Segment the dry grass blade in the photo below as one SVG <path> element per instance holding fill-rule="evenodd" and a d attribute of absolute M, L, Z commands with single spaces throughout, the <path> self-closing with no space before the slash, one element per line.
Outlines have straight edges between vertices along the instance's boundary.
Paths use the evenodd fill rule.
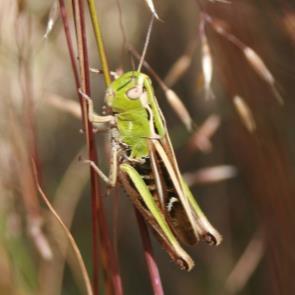
<path fill-rule="evenodd" d="M 53 3 L 51 8 L 50 11 L 48 20 L 45 34 L 42 37 L 46 39 L 51 32 L 56 21 L 59 15 L 59 11 L 58 0 L 55 0 Z"/>
<path fill-rule="evenodd" d="M 254 132 L 256 128 L 256 125 L 254 117 L 251 110 L 247 104 L 246 103 L 244 99 L 243 99 L 239 96 L 235 96 L 233 100 L 234 101 L 234 105 L 242 121 L 250 133 Z"/>
<path fill-rule="evenodd" d="M 43 200 L 46 205 L 54 217 L 56 219 L 63 229 L 68 239 L 77 258 L 78 263 L 80 267 L 83 279 L 85 284 L 86 290 L 88 295 L 93 295 L 93 293 L 91 285 L 90 280 L 86 267 L 79 249 L 71 233 L 61 219 L 58 214 L 50 203 L 39 183 L 37 177 L 36 173 L 37 173 L 35 169 L 35 172 L 35 179 L 37 187 L 37 189 Z M 35 166 L 33 163 L 34 167 L 35 168 Z"/>
<path fill-rule="evenodd" d="M 77 161 L 78 157 L 85 153 L 86 147 L 85 147 L 79 151 L 73 159 L 62 178 L 54 196 L 53 206 L 60 216 L 62 216 L 64 224 L 70 229 L 80 200 L 82 196 L 82 193 L 88 183 L 89 179 L 88 167 L 83 165 Z M 76 265 L 76 259 L 75 255 L 67 255 L 68 244 L 68 240 L 64 238 L 64 234 L 63 230 L 55 219 L 54 215 L 50 215 L 47 221 L 47 230 L 57 244 L 61 255 L 55 255 L 54 263 L 48 264 L 47 262 L 43 262 L 41 268 L 42 277 L 39 279 L 43 281 L 41 288 L 40 294 L 47 294 L 51 292 L 50 294 L 61 294 L 63 278 L 64 278 L 64 268 L 65 260 L 67 260 L 75 278 L 78 278 L 78 282 L 84 289 L 84 284 L 80 279 L 80 272 Z M 67 197 L 71 195 L 71 199 Z"/>

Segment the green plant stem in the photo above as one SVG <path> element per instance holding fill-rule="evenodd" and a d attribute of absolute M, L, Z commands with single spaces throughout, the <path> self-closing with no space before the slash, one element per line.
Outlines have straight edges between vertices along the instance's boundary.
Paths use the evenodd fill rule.
<path fill-rule="evenodd" d="M 96 41 L 98 49 L 98 53 L 100 58 L 101 64 L 103 71 L 104 78 L 106 86 L 109 86 L 111 83 L 111 78 L 109 73 L 110 73 L 108 64 L 104 45 L 102 35 L 98 18 L 97 14 L 94 0 L 88 0 L 89 9 L 90 13 Z"/>

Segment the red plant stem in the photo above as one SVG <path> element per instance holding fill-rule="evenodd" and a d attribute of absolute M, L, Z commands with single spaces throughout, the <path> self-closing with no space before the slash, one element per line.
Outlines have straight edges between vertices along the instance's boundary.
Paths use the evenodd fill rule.
<path fill-rule="evenodd" d="M 92 242 L 93 262 L 93 288 L 94 294 L 98 294 L 98 281 L 99 271 L 98 267 L 99 247 L 97 232 L 99 231 L 102 249 L 102 260 L 104 264 L 104 273 L 107 274 L 111 268 L 112 285 L 107 287 L 108 291 L 119 295 L 123 294 L 121 280 L 116 262 L 114 258 L 113 251 L 109 235 L 100 195 L 101 196 L 99 184 L 95 171 L 92 168 L 90 171 L 91 190 L 92 227 L 93 240 Z M 63 21 L 70 57 L 77 89 L 81 88 L 83 92 L 90 96 L 89 71 L 88 57 L 87 52 L 83 5 L 81 1 L 73 1 L 73 11 L 77 12 L 75 16 L 75 20 L 78 29 L 76 31 L 78 38 L 78 45 L 81 75 L 81 85 L 80 82 L 77 66 L 75 60 L 75 56 L 69 29 L 68 20 L 65 7 L 64 0 L 59 0 L 62 19 Z M 79 98 L 83 116 L 84 127 L 88 149 L 89 159 L 97 163 L 97 156 L 94 136 L 92 131 L 93 127 L 87 116 L 87 107 L 79 92 Z"/>
<path fill-rule="evenodd" d="M 99 185 L 95 172 L 90 167 L 91 198 L 92 222 L 92 252 L 93 274 L 93 290 L 94 294 L 98 294 L 99 272 L 98 262 L 99 258 L 98 247 L 98 218 L 96 209 L 98 206 L 97 201 L 98 203 L 100 192 Z M 86 37 L 84 24 L 83 9 L 83 5 L 80 0 L 78 3 L 79 7 L 77 12 L 78 20 L 77 24 L 78 30 L 78 40 L 80 68 L 81 86 L 82 91 L 89 96 L 91 95 L 90 91 L 90 87 L 88 71 L 89 67 L 88 62 L 88 57 L 86 45 Z M 83 102 L 84 123 L 85 129 L 86 139 L 89 157 L 92 161 L 97 162 L 97 157 L 95 149 L 95 144 L 93 135 L 92 130 L 92 124 L 86 119 L 87 105 Z"/>
<path fill-rule="evenodd" d="M 30 43 L 24 42 L 24 36 L 26 33 L 26 38 L 31 38 L 31 28 L 32 26 L 30 17 L 26 16 L 26 27 L 24 32 L 23 23 L 22 26 L 16 17 L 14 25 L 15 38 L 18 57 L 18 76 L 23 102 L 22 106 L 23 110 L 22 124 L 24 125 L 25 134 L 24 138 L 26 155 L 23 157 L 28 159 L 32 158 L 36 161 L 38 173 L 39 171 L 39 160 L 36 141 L 36 132 L 34 118 L 34 107 L 32 83 L 31 60 L 31 49 Z M 32 168 L 30 164 L 26 168 L 28 173 L 21 177 L 20 179 L 23 184 L 23 189 L 25 193 L 23 193 L 24 201 L 27 211 L 27 215 L 33 219 L 34 218 L 40 217 L 40 209 L 36 193 L 36 188 L 32 179 Z M 18 11 L 19 15 L 17 17 L 21 17 L 21 12 Z M 20 162 L 25 161 L 25 159 L 19 160 Z"/>
<path fill-rule="evenodd" d="M 164 295 L 161 279 L 160 275 L 159 270 L 155 261 L 153 253 L 152 246 L 148 230 L 145 222 L 143 218 L 136 208 L 135 209 L 136 215 L 140 231 L 140 233 L 144 249 L 144 253 L 146 262 L 148 268 L 150 280 L 153 290 L 153 294 L 156 295 Z"/>
<path fill-rule="evenodd" d="M 36 168 L 38 172 L 38 177 L 40 181 L 40 164 L 37 147 L 36 140 L 36 131 L 34 121 L 34 109 L 32 85 L 31 77 L 31 73 L 29 69 L 28 56 L 24 58 L 20 58 L 20 65 L 19 63 L 20 71 L 20 83 L 21 85 L 24 104 L 23 105 L 23 110 L 24 118 L 23 123 L 25 127 L 26 133 L 26 150 L 28 159 L 32 158 L 36 163 Z M 23 194 L 27 211 L 28 216 L 32 219 L 36 218 L 40 218 L 40 209 L 37 197 L 36 188 L 32 178 L 32 168 L 29 161 L 29 166 L 30 167 L 26 168 L 28 173 L 25 174 L 25 176 L 21 177 L 21 183 L 23 183 Z"/>
<path fill-rule="evenodd" d="M 74 76 L 74 78 L 78 94 L 80 106 L 82 111 L 83 107 L 82 96 L 78 90 L 80 87 L 80 80 L 78 71 L 76 63 L 76 60 L 74 52 L 73 44 L 71 36 L 68 22 L 68 18 L 65 6 L 64 0 L 59 0 L 60 8 L 60 12 L 63 24 L 67 44 L 71 63 Z M 84 112 L 82 112 L 82 122 L 84 122 Z"/>
<path fill-rule="evenodd" d="M 76 5 L 75 10 L 77 23 L 78 33 L 78 47 L 81 46 L 79 49 L 80 72 L 82 90 L 85 90 L 86 94 L 90 96 L 90 91 L 89 70 L 89 66 L 87 48 L 87 44 L 85 28 L 84 13 L 84 9 L 83 5 L 82 0 L 77 0 L 73 2 L 78 2 L 78 10 Z"/>
<path fill-rule="evenodd" d="M 91 192 L 92 222 L 92 233 L 93 237 L 92 242 L 93 270 L 93 290 L 94 294 L 98 294 L 98 278 L 99 274 L 98 259 L 98 242 L 97 229 L 98 225 L 97 212 L 96 208 L 98 207 L 97 202 L 100 192 L 98 184 L 94 171 L 90 169 Z M 84 64 L 81 68 L 81 76 L 84 73 L 83 83 L 80 84 L 80 81 L 77 66 L 75 60 L 75 56 L 74 52 L 73 45 L 69 29 L 68 20 L 66 12 L 64 0 L 59 0 L 60 6 L 60 10 L 63 23 L 72 66 L 77 90 L 81 87 L 84 92 L 88 95 L 90 95 L 89 82 L 84 82 L 89 80 L 86 73 L 87 71 L 83 71 L 83 67 L 85 70 L 88 61 L 85 50 L 86 45 L 82 46 L 82 55 L 79 51 L 79 57 L 83 59 Z M 92 127 L 90 122 L 85 120 L 86 107 L 82 99 L 81 95 L 79 95 L 79 99 L 82 111 L 84 127 L 85 131 L 89 157 L 91 160 L 96 162 L 97 159 L 96 154 L 94 140 L 92 132 Z"/>
<path fill-rule="evenodd" d="M 91 196 L 92 224 L 92 246 L 93 260 L 92 258 L 93 266 L 93 290 L 94 294 L 98 294 L 98 286 L 99 276 L 98 261 L 99 257 L 98 248 L 98 227 L 104 227 L 105 222 L 99 224 L 98 213 L 102 213 L 102 208 L 99 184 L 95 171 L 90 168 Z M 73 1 L 76 14 L 78 45 L 80 67 L 81 87 L 83 92 L 90 96 L 89 68 L 86 36 L 84 18 L 83 2 L 80 0 Z M 95 141 L 92 130 L 93 130 L 92 124 L 89 120 L 85 120 L 84 124 L 89 158 L 97 164 L 97 155 L 95 145 Z M 87 105 L 83 101 L 83 111 L 86 119 L 87 117 Z M 106 252 L 102 255 L 108 257 L 106 248 L 102 248 Z M 105 246 L 105 239 L 102 239 L 102 245 Z M 104 273 L 107 267 L 104 263 Z M 107 287 L 111 290 L 110 286 Z"/>
<path fill-rule="evenodd" d="M 104 250 L 105 255 L 103 257 L 106 262 L 104 271 L 112 280 L 113 286 L 112 284 L 113 290 L 112 294 L 120 295 L 124 293 L 123 292 L 122 282 L 119 270 L 118 264 L 113 246 L 110 239 L 109 233 L 102 208 L 102 204 L 100 198 L 99 200 L 97 209 L 100 234 L 100 238 L 105 251 Z M 79 0 L 79 8 L 81 16 L 81 27 L 83 42 L 82 42 L 85 46 L 86 51 L 86 40 L 85 27 L 83 7 L 82 0 Z M 110 78 L 109 73 L 108 66 L 105 54 L 102 55 L 100 54 L 100 58 L 104 68 L 106 72 L 104 75 L 106 84 L 109 85 L 110 83 Z M 88 84 L 89 82 L 89 65 L 87 61 L 87 66 L 83 66 L 85 71 L 87 68 Z M 102 40 L 99 44 L 97 45 L 101 47 L 100 53 L 103 51 L 104 53 L 104 48 Z M 111 290 L 110 286 L 106 286 L 110 289 Z"/>

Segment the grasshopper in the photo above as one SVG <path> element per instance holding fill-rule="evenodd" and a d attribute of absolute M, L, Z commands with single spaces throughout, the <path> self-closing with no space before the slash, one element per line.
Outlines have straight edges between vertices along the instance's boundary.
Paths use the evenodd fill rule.
<path fill-rule="evenodd" d="M 154 93 L 152 83 L 149 77 L 141 72 L 141 67 L 143 63 L 151 33 L 154 17 L 152 17 L 149 27 L 141 59 L 137 71 L 127 72 L 115 79 L 106 90 L 105 102 L 110 112 L 109 115 L 100 116 L 94 112 L 92 100 L 82 92 L 82 96 L 88 101 L 88 116 L 93 125 L 109 124 L 111 134 L 112 157 L 109 177 L 92 162 L 89 163 L 97 173 L 109 186 L 114 187 L 117 183 L 117 179 L 121 183 L 137 209 L 144 218 L 173 261 L 177 263 L 181 269 L 191 270 L 195 263 L 182 247 L 181 242 L 192 245 L 202 240 L 211 245 L 217 245 L 221 243 L 222 237 L 210 223 L 202 211 L 181 175 L 168 132 L 165 120 Z"/>
<path fill-rule="evenodd" d="M 195 264 L 179 243 L 186 243 L 192 245 L 202 240 L 211 245 L 218 245 L 222 239 L 220 235 L 210 223 L 200 208 L 180 173 L 178 165 L 168 132 L 164 118 L 157 101 L 150 78 L 146 75 L 138 71 L 131 71 L 125 73 L 113 81 L 106 91 L 105 102 L 111 111 L 110 115 L 101 116 L 94 113 L 92 101 L 88 98 L 89 119 L 95 124 L 108 123 L 111 131 L 112 151 L 112 163 L 109 176 L 105 175 L 94 163 L 89 162 L 102 179 L 112 187 L 116 185 L 118 179 L 123 186 L 135 206 L 153 230 L 156 236 L 170 256 L 182 269 L 191 270 Z"/>

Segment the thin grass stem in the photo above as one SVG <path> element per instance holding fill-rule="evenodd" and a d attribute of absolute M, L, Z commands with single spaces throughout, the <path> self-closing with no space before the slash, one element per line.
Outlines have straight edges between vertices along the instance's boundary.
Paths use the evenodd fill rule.
<path fill-rule="evenodd" d="M 109 72 L 109 68 L 103 40 L 102 33 L 100 27 L 98 16 L 97 14 L 94 0 L 88 0 L 88 4 L 90 13 L 96 41 L 98 49 L 98 53 L 100 58 L 101 64 L 103 71 L 104 78 L 106 86 L 109 86 L 111 83 L 111 78 Z"/>
<path fill-rule="evenodd" d="M 143 246 L 145 259 L 147 266 L 149 274 L 150 281 L 152 286 L 153 292 L 154 295 L 164 295 L 160 274 L 154 256 L 151 242 L 147 227 L 145 222 L 142 216 L 135 207 L 135 211 L 138 223 L 140 233 Z"/>

